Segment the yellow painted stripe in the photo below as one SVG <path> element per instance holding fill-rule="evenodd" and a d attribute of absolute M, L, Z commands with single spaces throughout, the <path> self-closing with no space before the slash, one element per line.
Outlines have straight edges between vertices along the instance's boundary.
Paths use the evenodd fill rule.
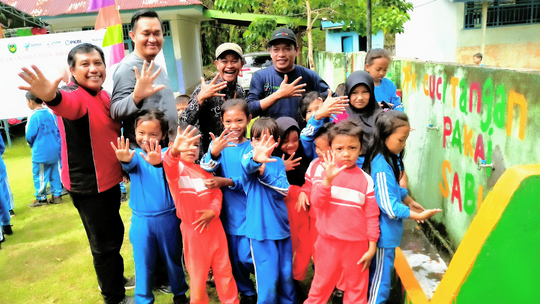
<path fill-rule="evenodd" d="M 411 268 L 399 247 L 395 250 L 395 258 L 394 265 L 395 269 L 399 276 L 404 287 L 407 292 L 407 301 L 404 303 L 409 303 L 410 300 L 414 304 L 425 304 L 429 303 L 425 294 L 417 280 L 414 276 L 413 272 Z"/>

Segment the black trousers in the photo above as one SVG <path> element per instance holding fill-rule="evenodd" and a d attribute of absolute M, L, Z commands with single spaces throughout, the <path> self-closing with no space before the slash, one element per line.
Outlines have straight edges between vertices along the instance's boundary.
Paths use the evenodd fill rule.
<path fill-rule="evenodd" d="M 125 296 L 124 282 L 123 277 L 124 268 L 123 259 L 120 252 L 124 236 L 124 226 L 119 212 L 120 206 L 120 187 L 117 185 L 112 188 L 99 194 L 91 195 L 83 195 L 70 193 L 75 207 L 77 208 L 86 231 L 93 257 L 93 262 L 102 295 L 106 304 L 116 304 L 123 300 Z"/>

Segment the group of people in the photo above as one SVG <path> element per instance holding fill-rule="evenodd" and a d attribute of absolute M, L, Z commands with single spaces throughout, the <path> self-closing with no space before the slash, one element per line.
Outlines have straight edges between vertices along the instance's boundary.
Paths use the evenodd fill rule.
<path fill-rule="evenodd" d="M 112 95 L 101 89 L 107 73 L 101 48 L 82 43 L 69 51 L 68 62 L 72 77 L 67 86 L 57 89 L 61 79 L 48 80 L 37 67 L 23 68 L 19 76 L 28 84 L 19 88 L 30 92 L 56 114 L 61 140 L 62 182 L 69 192 L 87 233 L 97 277 L 105 303 L 153 303 L 155 281 L 164 278 L 176 303 L 208 303 L 206 284 L 208 273 L 212 271 L 220 301 L 226 303 L 326 303 L 335 288 L 344 292 L 343 303 L 385 303 L 389 294 L 395 247 L 399 246 L 404 217 L 421 221 L 441 211 L 426 210 L 411 198 L 400 184 L 406 175 L 403 160 L 404 149 L 410 126 L 392 82 L 384 77 L 391 61 L 387 52 L 381 49 L 372 50 L 366 57 L 366 71 L 355 71 L 348 76 L 340 97 L 315 72 L 294 64 L 299 51 L 295 34 L 283 27 L 273 32 L 269 44 L 273 65 L 254 74 L 248 95 L 236 81 L 244 63 L 242 48 L 234 43 L 221 44 L 216 50 L 215 63 L 218 73 L 211 81 L 201 80 L 185 106 L 186 95 L 175 100 L 166 74 L 153 60 L 163 46 L 162 22 L 155 11 L 144 9 L 133 14 L 130 36 L 136 48 L 120 64 L 113 76 L 114 84 Z M 135 298 L 125 296 L 123 259 L 120 253 L 125 228 L 119 214 L 122 172 L 128 173 L 131 183 L 130 206 L 132 213 L 130 235 L 135 265 Z M 316 271 L 308 295 L 303 295 L 301 283 L 305 278 L 311 260 Z M 191 286 L 186 285 L 182 263 L 182 251 Z M 184 294 L 190 289 L 190 300 Z"/>

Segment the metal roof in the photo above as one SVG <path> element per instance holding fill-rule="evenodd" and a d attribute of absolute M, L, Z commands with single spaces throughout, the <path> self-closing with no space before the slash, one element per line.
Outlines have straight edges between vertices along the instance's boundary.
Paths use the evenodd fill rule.
<path fill-rule="evenodd" d="M 52 16 L 70 14 L 77 14 L 86 13 L 91 1 L 92 0 L 0 0 L 1 2 L 14 7 L 18 10 L 33 16 Z M 115 0 L 119 10 L 135 10 L 145 8 L 154 8 L 179 6 L 202 5 L 202 2 L 198 0 Z"/>

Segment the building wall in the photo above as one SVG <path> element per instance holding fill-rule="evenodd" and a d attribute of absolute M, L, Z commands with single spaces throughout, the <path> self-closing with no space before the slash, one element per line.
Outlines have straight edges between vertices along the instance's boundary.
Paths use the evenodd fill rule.
<path fill-rule="evenodd" d="M 200 77 L 202 77 L 202 63 L 200 33 L 200 22 L 198 21 L 186 19 L 178 19 L 176 20 L 171 20 L 171 28 L 175 50 L 175 56 L 177 65 L 177 69 L 179 72 L 179 81 L 185 85 L 180 87 L 180 94 L 190 93 L 200 82 Z M 180 75 L 180 71 L 182 71 L 182 75 Z"/>
<path fill-rule="evenodd" d="M 326 32 L 326 52 L 333 52 L 338 53 L 343 52 L 342 45 L 342 38 L 344 37 L 351 36 L 353 41 L 353 52 L 359 52 L 360 49 L 359 44 L 359 34 L 356 32 L 348 32 L 338 31 L 327 29 Z M 372 48 L 384 48 L 384 35 L 382 31 L 380 31 L 372 35 Z"/>

